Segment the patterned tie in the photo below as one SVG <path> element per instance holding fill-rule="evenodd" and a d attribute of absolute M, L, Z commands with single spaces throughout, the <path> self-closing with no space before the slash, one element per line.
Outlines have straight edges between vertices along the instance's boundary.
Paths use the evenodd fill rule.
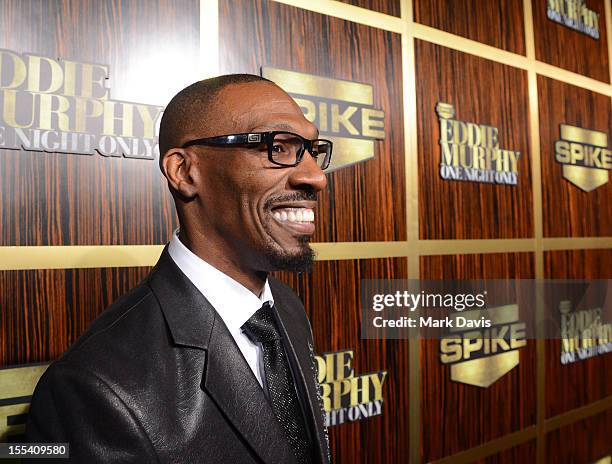
<path fill-rule="evenodd" d="M 299 403 L 294 382 L 279 332 L 274 319 L 273 308 L 270 302 L 266 302 L 241 328 L 254 344 L 260 345 L 262 352 L 266 383 L 274 414 L 281 425 L 290 444 L 296 456 L 296 462 L 300 464 L 311 462 L 310 455 L 311 451 L 302 410 Z"/>

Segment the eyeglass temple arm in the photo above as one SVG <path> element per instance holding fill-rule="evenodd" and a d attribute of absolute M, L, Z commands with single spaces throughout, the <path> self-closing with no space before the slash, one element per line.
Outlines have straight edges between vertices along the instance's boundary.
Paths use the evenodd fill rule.
<path fill-rule="evenodd" d="M 219 145 L 240 144 L 261 143 L 265 141 L 265 135 L 260 133 L 246 133 L 240 134 L 212 137 L 193 140 L 186 143 L 181 147 L 184 148 L 195 145 Z"/>

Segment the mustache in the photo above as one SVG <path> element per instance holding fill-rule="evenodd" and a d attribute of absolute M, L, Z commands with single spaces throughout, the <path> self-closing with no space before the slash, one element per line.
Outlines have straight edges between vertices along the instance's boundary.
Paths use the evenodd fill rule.
<path fill-rule="evenodd" d="M 300 192 L 296 192 L 289 194 L 278 195 L 267 199 L 264 205 L 264 209 L 271 209 L 275 204 L 279 203 L 295 201 L 317 201 L 317 193 L 313 191 L 302 191 Z"/>

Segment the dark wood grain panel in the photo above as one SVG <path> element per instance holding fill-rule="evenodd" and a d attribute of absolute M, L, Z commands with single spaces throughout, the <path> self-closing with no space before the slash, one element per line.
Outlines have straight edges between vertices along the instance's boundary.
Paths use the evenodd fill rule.
<path fill-rule="evenodd" d="M 440 342 L 436 340 L 426 340 L 421 343 L 421 390 L 422 456 L 425 463 L 451 455 L 534 424 L 536 419 L 536 387 L 535 383 L 536 355 L 535 342 L 530 339 L 520 351 L 519 365 L 487 388 L 482 388 L 454 382 L 450 379 L 450 368 L 440 363 Z M 534 256 L 527 253 L 499 254 L 420 257 L 421 279 L 500 279 L 504 278 L 521 279 L 534 278 Z M 519 305 L 522 321 L 528 310 L 527 305 Z"/>
<path fill-rule="evenodd" d="M 560 340 L 548 340 L 546 348 L 546 416 L 551 417 L 612 395 L 612 353 L 607 354 L 565 365 L 560 363 L 561 344 Z M 544 270 L 546 278 L 561 279 L 612 279 L 612 270 L 610 266 L 612 262 L 612 250 L 606 250 L 582 250 L 546 252 L 544 258 Z"/>
<path fill-rule="evenodd" d="M 36 154 L 24 151 L 0 150 L 0 201 L 2 211 L 1 246 L 16 245 L 26 246 L 41 245 L 110 245 L 161 244 L 170 240 L 172 231 L 177 225 L 174 206 L 156 161 L 61 154 Z"/>
<path fill-rule="evenodd" d="M 417 89 L 420 239 L 470 239 L 525 238 L 533 236 L 533 214 L 529 143 L 527 80 L 524 71 L 435 45 L 416 40 L 416 63 Z M 455 119 L 490 125 L 499 129 L 499 144 L 501 148 L 521 152 L 518 164 L 518 186 L 502 185 L 446 180 L 440 178 L 439 169 L 441 154 L 439 120 L 434 107 L 440 101 L 455 105 Z"/>
<path fill-rule="evenodd" d="M 350 349 L 354 350 L 353 366 L 356 374 L 386 370 L 388 374 L 383 387 L 384 406 L 382 415 L 358 422 L 346 423 L 329 429 L 333 463 L 351 463 L 407 462 L 409 454 L 408 428 L 410 405 L 408 393 L 408 340 L 360 340 L 361 307 L 360 298 L 360 279 L 372 279 L 407 278 L 407 262 L 405 258 L 384 259 L 332 261 L 317 262 L 312 273 L 299 275 L 282 273 L 278 276 L 293 287 L 304 302 L 313 329 L 316 351 L 320 353 Z"/>
<path fill-rule="evenodd" d="M 592 464 L 605 457 L 612 455 L 612 440 L 610 440 L 610 432 L 612 428 L 612 408 L 602 413 L 554 431 L 548 434 L 546 446 L 547 452 L 547 462 L 562 464 Z"/>
<path fill-rule="evenodd" d="M 401 39 L 399 35 L 265 0 L 221 0 L 220 5 L 220 51 L 222 72 L 243 72 L 258 73 L 262 65 L 334 78 L 366 83 L 374 86 L 374 106 L 385 111 L 386 139 L 375 143 L 375 159 L 354 165 L 328 175 L 328 187 L 319 200 L 319 215 L 322 226 L 315 234 L 315 241 L 381 241 L 404 240 L 406 235 L 405 204 L 405 187 L 401 55 Z"/>
<path fill-rule="evenodd" d="M 5 366 L 49 361 L 57 358 L 82 334 L 93 320 L 109 305 L 116 299 L 138 284 L 148 273 L 150 268 L 121 268 L 9 271 L 0 271 L 0 309 L 0 366 Z"/>
<path fill-rule="evenodd" d="M 555 142 L 560 139 L 560 123 L 568 124 L 588 129 L 601 131 L 608 134 L 608 147 L 612 146 L 612 114 L 611 101 L 609 97 L 538 75 L 538 87 L 540 119 L 540 140 L 542 183 L 542 199 L 543 233 L 545 237 L 612 236 L 612 218 L 609 212 L 609 200 L 612 194 L 612 181 L 589 192 L 584 191 L 563 178 L 563 167 L 555 158 Z"/>
<path fill-rule="evenodd" d="M 99 155 L 85 156 L 0 150 L 0 209 L 2 213 L 2 229 L 0 245 L 150 244 L 160 244 L 168 240 L 175 223 L 173 204 L 155 160 L 105 158 Z M 164 105 L 173 93 L 197 78 L 197 62 L 199 51 L 199 2 L 195 0 L 164 0 L 156 3 L 144 0 L 62 1 L 8 0 L 0 3 L 0 48 L 83 62 L 109 65 L 108 83 L 111 99 Z"/>
<path fill-rule="evenodd" d="M 414 14 L 416 22 L 458 35 L 495 47 L 525 56 L 525 38 L 523 4 L 522 0 L 492 0 L 477 2 L 466 0 L 455 0 L 450 2 L 445 0 L 414 0 Z"/>
<path fill-rule="evenodd" d="M 608 64 L 607 35 L 605 24 L 604 0 L 587 0 L 586 5 L 588 9 L 599 13 L 599 24 L 600 38 L 597 40 L 579 32 L 559 24 L 547 18 L 547 1 L 532 0 L 532 4 L 536 58 L 552 65 L 605 82 L 610 82 L 610 77 Z"/>
<path fill-rule="evenodd" d="M 368 9 L 378 12 L 398 17 L 400 17 L 401 13 L 400 0 L 340 0 L 341 2 Z"/>

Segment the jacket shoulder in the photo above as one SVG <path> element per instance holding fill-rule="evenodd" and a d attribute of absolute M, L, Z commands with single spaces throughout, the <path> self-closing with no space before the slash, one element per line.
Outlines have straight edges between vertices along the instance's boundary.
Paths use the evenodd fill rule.
<path fill-rule="evenodd" d="M 64 362 L 82 364 L 94 371 L 114 356 L 127 356 L 129 352 L 146 346 L 147 340 L 164 338 L 165 326 L 158 302 L 146 280 L 118 299 L 106 309 L 95 319 L 81 336 L 67 351 L 60 359 Z"/>

